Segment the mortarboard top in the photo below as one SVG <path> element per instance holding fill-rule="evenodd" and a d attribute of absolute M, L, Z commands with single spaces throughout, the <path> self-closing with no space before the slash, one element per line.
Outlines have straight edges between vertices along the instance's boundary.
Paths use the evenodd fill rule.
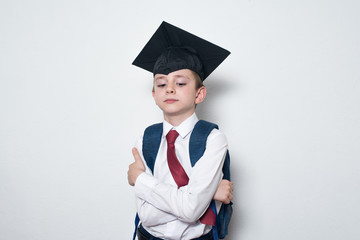
<path fill-rule="evenodd" d="M 158 73 L 165 74 L 182 69 L 189 69 L 195 71 L 203 81 L 221 64 L 230 53 L 229 51 L 181 29 L 166 22 L 162 22 L 160 26 L 136 58 L 132 64 L 151 72 L 153 72 L 154 75 Z"/>

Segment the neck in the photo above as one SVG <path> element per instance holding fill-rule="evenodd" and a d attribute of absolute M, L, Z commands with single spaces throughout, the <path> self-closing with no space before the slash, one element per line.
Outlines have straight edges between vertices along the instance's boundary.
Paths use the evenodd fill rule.
<path fill-rule="evenodd" d="M 164 119 L 173 126 L 175 127 L 178 126 L 184 121 L 191 116 L 194 112 L 194 111 L 187 114 L 179 115 L 165 115 L 164 113 Z"/>

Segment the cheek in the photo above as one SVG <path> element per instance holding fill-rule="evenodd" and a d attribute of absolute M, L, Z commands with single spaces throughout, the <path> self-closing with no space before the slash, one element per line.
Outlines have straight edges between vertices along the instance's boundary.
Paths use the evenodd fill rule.
<path fill-rule="evenodd" d="M 156 90 L 155 93 L 154 91 L 152 95 L 156 103 L 158 103 L 159 99 L 160 101 L 161 95 L 161 90 Z"/>
<path fill-rule="evenodd" d="M 196 98 L 196 92 L 190 89 L 187 91 L 183 92 L 183 96 L 187 98 L 185 99 L 188 99 L 189 102 L 194 102 Z"/>
<path fill-rule="evenodd" d="M 197 90 L 196 92 L 195 88 L 189 88 L 187 91 L 187 95 L 190 96 L 195 97 L 197 94 Z"/>

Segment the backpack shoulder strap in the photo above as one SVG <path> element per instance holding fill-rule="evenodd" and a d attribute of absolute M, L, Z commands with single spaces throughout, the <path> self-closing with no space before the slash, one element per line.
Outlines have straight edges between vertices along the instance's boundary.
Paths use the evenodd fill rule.
<path fill-rule="evenodd" d="M 190 137 L 189 150 L 190 157 L 192 168 L 204 153 L 206 148 L 206 142 L 207 138 L 210 133 L 214 128 L 218 129 L 218 126 L 215 124 L 207 121 L 201 120 L 199 120 L 194 127 Z"/>
<path fill-rule="evenodd" d="M 163 130 L 163 125 L 162 123 L 158 123 L 150 126 L 145 129 L 143 137 L 142 150 L 143 155 L 148 167 L 149 167 L 152 172 L 153 172 L 156 158 L 160 144 Z"/>
<path fill-rule="evenodd" d="M 223 179 L 225 179 L 231 181 L 230 166 L 230 155 L 228 149 L 227 151 L 224 162 L 223 169 L 222 169 L 224 176 L 223 174 Z"/>

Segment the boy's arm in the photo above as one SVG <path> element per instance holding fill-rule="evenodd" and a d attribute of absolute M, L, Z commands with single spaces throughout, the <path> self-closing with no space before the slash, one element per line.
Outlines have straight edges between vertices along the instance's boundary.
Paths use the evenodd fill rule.
<path fill-rule="evenodd" d="M 141 173 L 145 172 L 145 165 L 142 160 L 140 155 L 135 146 L 132 150 L 135 161 L 133 163 L 129 165 L 128 177 L 128 181 L 131 186 L 134 186 L 137 178 Z M 217 189 L 213 199 L 222 202 L 222 203 L 229 204 L 233 197 L 232 195 L 233 189 L 233 183 L 225 179 L 223 179 L 220 183 Z"/>
<path fill-rule="evenodd" d="M 142 222 L 146 226 L 150 226 L 162 224 L 172 221 L 176 219 L 176 217 L 155 207 L 147 202 L 141 199 L 137 198 L 137 205 L 138 213 Z M 135 159 L 134 163 L 130 164 L 129 168 L 128 177 L 129 184 L 133 186 L 136 180 L 137 176 L 146 170 L 146 168 L 140 155 L 136 148 L 133 148 L 133 154 Z M 217 189 L 213 199 L 221 202 L 227 204 L 232 200 L 233 183 L 226 180 L 222 180 L 219 185 Z"/>
<path fill-rule="evenodd" d="M 141 199 L 137 198 L 136 197 L 137 205 L 137 211 L 143 225 L 147 227 L 150 227 L 164 224 L 168 223 L 177 219 L 177 217 L 169 213 L 163 211 L 159 209 L 147 202 Z"/>
<path fill-rule="evenodd" d="M 227 142 L 225 137 L 219 130 L 213 130 L 207 140 L 206 150 L 203 155 L 198 161 L 192 169 L 192 173 L 189 179 L 188 185 L 178 189 L 177 187 L 170 184 L 166 184 L 161 182 L 150 174 L 146 173 L 141 173 L 137 178 L 135 184 L 135 190 L 136 196 L 149 203 L 162 211 L 170 213 L 185 222 L 194 222 L 200 218 L 206 210 L 214 196 L 222 178 L 222 168 L 227 148 Z"/>
<path fill-rule="evenodd" d="M 171 214 L 158 209 L 149 203 L 141 199 L 137 198 L 137 207 L 139 216 L 143 224 L 148 227 L 159 225 L 167 223 L 177 219 L 177 217 Z M 233 183 L 223 179 L 220 183 L 214 196 L 214 200 L 220 201 L 221 202 L 227 204 L 233 199 L 232 195 L 233 189 Z"/>

